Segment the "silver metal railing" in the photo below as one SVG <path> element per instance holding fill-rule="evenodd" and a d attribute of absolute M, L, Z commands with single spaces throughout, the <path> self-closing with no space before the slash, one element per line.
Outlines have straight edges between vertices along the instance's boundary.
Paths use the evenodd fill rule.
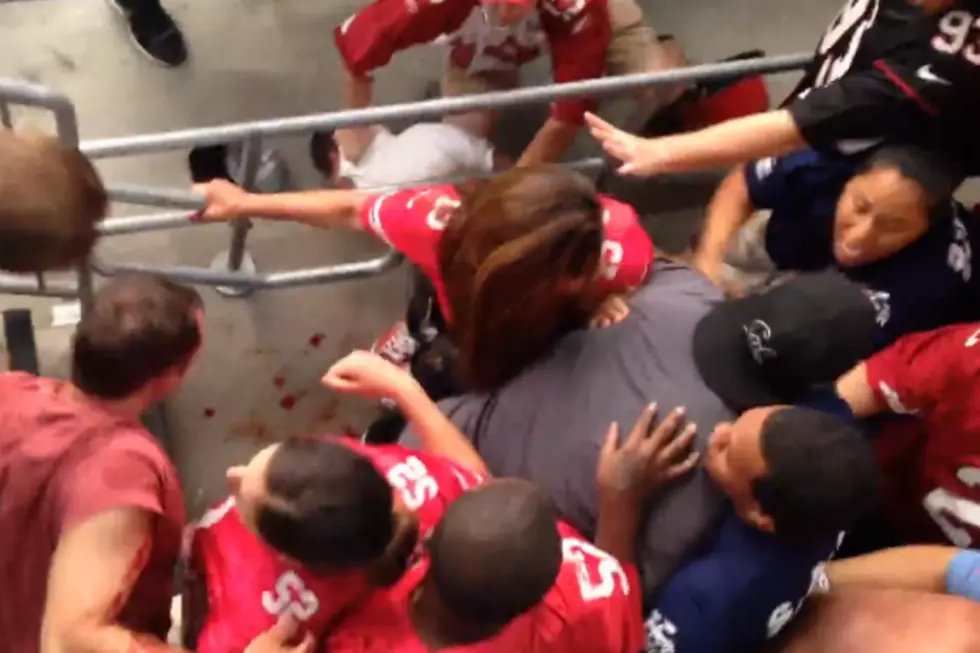
<path fill-rule="evenodd" d="M 98 140 L 79 143 L 75 107 L 67 97 L 42 86 L 14 80 L 0 80 L 0 124 L 10 126 L 10 105 L 28 105 L 52 111 L 59 136 L 66 145 L 78 147 L 91 158 L 133 156 L 209 145 L 244 142 L 242 185 L 248 189 L 255 189 L 264 138 L 276 136 L 297 136 L 319 130 L 412 120 L 437 119 L 449 114 L 549 102 L 561 98 L 614 95 L 646 87 L 690 81 L 710 81 L 757 74 L 771 74 L 802 69 L 812 57 L 807 53 L 709 64 L 659 72 L 606 78 L 491 93 L 361 109 Z M 242 296 L 256 289 L 284 288 L 362 278 L 380 274 L 400 264 L 401 256 L 394 251 L 370 260 L 305 269 L 258 273 L 245 248 L 252 221 L 245 219 L 232 223 L 229 249 L 217 256 L 209 268 L 92 261 L 80 268 L 74 280 L 21 277 L 0 274 L 0 292 L 60 297 L 79 297 L 84 311 L 91 299 L 93 272 L 105 276 L 129 272 L 159 273 L 177 281 L 214 286 L 225 295 Z M 158 188 L 125 184 L 110 184 L 107 190 L 114 201 L 182 210 L 109 219 L 100 224 L 102 236 L 130 234 L 194 226 L 192 214 L 203 206 L 203 199 L 186 189 Z M 582 170 L 604 167 L 603 159 L 593 158 L 568 164 Z"/>

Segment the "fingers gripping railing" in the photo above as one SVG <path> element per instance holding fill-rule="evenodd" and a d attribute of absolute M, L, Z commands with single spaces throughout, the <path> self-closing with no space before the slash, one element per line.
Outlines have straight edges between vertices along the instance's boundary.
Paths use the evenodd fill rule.
<path fill-rule="evenodd" d="M 254 190 L 262 155 L 262 138 L 273 136 L 294 136 L 321 130 L 412 120 L 437 119 L 449 114 L 549 102 L 560 98 L 613 95 L 646 87 L 693 81 L 706 81 L 760 74 L 770 74 L 801 69 L 812 57 L 807 53 L 696 66 L 660 72 L 606 78 L 484 94 L 313 115 L 268 120 L 84 142 L 79 148 L 91 158 L 130 156 L 208 145 L 244 142 L 241 185 Z M 229 295 L 243 295 L 255 289 L 283 288 L 360 278 L 380 274 L 396 266 L 402 258 L 394 251 L 372 260 L 299 270 L 259 274 L 245 248 L 250 220 L 233 222 L 230 248 L 217 256 L 210 268 L 95 262 L 91 266 L 102 276 L 133 272 L 157 273 L 187 283 L 211 285 Z M 203 206 L 203 199 L 184 190 L 118 184 L 109 186 L 110 196 L 117 201 L 161 207 L 179 208 L 183 211 L 107 219 L 100 225 L 102 235 L 129 234 L 193 226 L 192 214 Z M 54 110 L 60 133 L 66 143 L 77 143 L 77 128 L 71 103 L 65 98 L 33 85 L 0 82 L 0 120 L 5 116 L 5 101 L 44 106 Z M 70 284 L 44 287 L 37 281 L 0 276 L 0 291 L 63 296 L 72 289 Z M 604 166 L 603 159 L 589 159 L 569 164 L 582 170 Z M 90 290 L 90 273 L 80 273 L 77 290 L 83 296 Z M 44 102 L 34 101 L 22 91 L 28 86 L 34 94 L 45 92 Z M 21 91 L 19 96 L 8 91 Z"/>

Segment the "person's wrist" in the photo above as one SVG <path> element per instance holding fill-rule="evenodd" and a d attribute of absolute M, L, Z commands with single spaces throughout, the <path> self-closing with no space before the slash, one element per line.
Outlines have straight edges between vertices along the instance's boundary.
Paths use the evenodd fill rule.
<path fill-rule="evenodd" d="M 239 219 L 262 214 L 259 202 L 261 196 L 244 190 L 231 204 L 230 217 L 233 219 Z"/>
<path fill-rule="evenodd" d="M 603 492 L 600 489 L 599 504 L 599 513 L 615 517 L 618 519 L 624 519 L 637 518 L 641 511 L 643 501 L 638 492 L 611 491 Z"/>
<path fill-rule="evenodd" d="M 415 378 L 406 373 L 394 385 L 393 399 L 404 411 L 414 405 L 423 400 L 429 400 L 424 390 Z"/>

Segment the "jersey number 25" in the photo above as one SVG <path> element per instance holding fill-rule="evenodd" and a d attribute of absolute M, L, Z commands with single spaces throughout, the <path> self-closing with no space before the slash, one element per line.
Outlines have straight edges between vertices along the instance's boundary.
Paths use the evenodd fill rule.
<path fill-rule="evenodd" d="M 562 541 L 564 561 L 574 563 L 583 601 L 589 601 L 608 598 L 616 592 L 617 584 L 623 595 L 628 595 L 630 590 L 628 579 L 619 562 L 607 553 L 587 542 L 576 538 L 567 538 Z"/>
<path fill-rule="evenodd" d="M 391 468 L 387 474 L 387 479 L 390 484 L 399 491 L 407 507 L 412 510 L 416 510 L 426 502 L 435 498 L 438 493 L 438 485 L 436 481 L 429 473 L 423 462 L 415 456 L 409 456 L 405 461 L 397 464 Z"/>

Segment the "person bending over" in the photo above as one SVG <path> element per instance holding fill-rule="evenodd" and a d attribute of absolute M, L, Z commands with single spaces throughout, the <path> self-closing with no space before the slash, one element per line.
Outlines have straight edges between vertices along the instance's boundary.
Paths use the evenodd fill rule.
<path fill-rule="evenodd" d="M 709 438 L 704 465 L 713 483 L 729 497 L 730 516 L 655 599 L 647 625 L 647 650 L 669 650 L 670 645 L 686 651 L 745 650 L 762 643 L 788 622 L 811 588 L 817 566 L 833 554 L 842 533 L 863 513 L 875 495 L 875 462 L 869 446 L 854 428 L 822 412 L 787 406 L 768 406 L 750 410 L 734 422 L 718 425 Z M 370 396 L 377 396 L 387 389 L 377 384 Z M 600 523 L 604 504 L 600 503 Z M 641 423 L 650 419 L 646 413 Z"/>
<path fill-rule="evenodd" d="M 178 390 L 201 345 L 203 332 L 202 303 L 195 291 L 156 277 L 130 276 L 110 280 L 94 296 L 92 305 L 78 323 L 71 346 L 71 383 L 16 372 L 0 373 L 0 443 L 0 526 L 9 536 L 0 539 L 0 561 L 6 598 L 0 602 L 0 650 L 28 653 L 123 653 L 133 651 L 179 651 L 163 643 L 169 629 L 174 566 L 180 553 L 185 514 L 183 497 L 175 469 L 161 446 L 139 421 L 145 410 Z M 282 641 L 292 633 L 286 624 L 242 644 L 251 653 L 292 650 Z"/>
<path fill-rule="evenodd" d="M 93 249 L 98 236 L 97 224 L 107 215 L 109 200 L 95 167 L 76 149 L 64 147 L 55 138 L 34 134 L 19 134 L 0 128 L 0 270 L 15 273 L 36 273 L 69 269 L 85 261 Z"/>
<path fill-rule="evenodd" d="M 421 540 L 425 539 L 447 505 L 465 490 L 481 483 L 481 475 L 437 455 L 414 452 L 395 446 L 373 448 L 334 440 L 308 439 L 284 442 L 260 453 L 245 468 L 229 471 L 236 497 L 205 517 L 195 537 L 194 551 L 206 577 L 207 617 L 198 645 L 198 651 L 236 650 L 234 640 L 284 611 L 300 619 L 308 632 L 319 637 L 349 621 L 362 605 L 370 603 L 377 589 L 398 579 Z M 367 395 L 399 397 L 424 431 L 448 445 L 444 450 L 480 470 L 483 465 L 409 376 L 375 355 L 357 351 L 331 368 L 324 380 L 330 387 Z M 690 439 L 689 434 L 668 445 L 664 432 L 673 425 L 660 430 L 660 440 L 643 446 L 659 456 L 655 472 L 668 478 L 689 469 L 693 460 L 678 467 L 668 464 Z M 633 635 L 638 635 L 638 608 L 635 613 Z M 630 448 L 619 457 L 633 454 Z"/>
<path fill-rule="evenodd" d="M 878 310 L 877 347 L 883 347 L 905 333 L 925 330 L 972 317 L 976 312 L 969 299 L 977 282 L 972 272 L 972 255 L 979 236 L 974 216 L 951 196 L 962 179 L 960 173 L 943 159 L 913 146 L 884 146 L 861 162 L 807 150 L 738 167 L 724 180 L 712 199 L 694 265 L 718 283 L 723 277 L 723 259 L 737 231 L 757 209 L 772 211 L 764 227 L 764 251 L 777 270 L 810 271 L 834 266 L 848 278 L 870 289 Z"/>
<path fill-rule="evenodd" d="M 886 140 L 915 143 L 951 155 L 972 175 L 980 172 L 980 142 L 972 126 L 980 110 L 980 69 L 973 28 L 980 11 L 975 0 L 849 0 L 829 25 L 801 82 L 782 108 L 718 124 L 699 131 L 654 139 L 643 139 L 627 133 L 594 116 L 586 115 L 590 130 L 610 155 L 622 161 L 621 173 L 651 175 L 730 166 L 770 156 L 777 156 L 809 146 L 825 151 L 853 153 Z"/>
<path fill-rule="evenodd" d="M 366 106 L 371 103 L 374 71 L 388 63 L 396 52 L 442 38 L 449 42 L 442 88 L 444 95 L 457 96 L 504 90 L 518 86 L 519 67 L 539 57 L 545 44 L 551 53 L 555 83 L 563 83 L 616 75 L 663 70 L 685 65 L 684 56 L 674 42 L 661 43 L 645 24 L 641 8 L 632 0 L 423 0 L 408 6 L 399 0 L 376 0 L 347 19 L 335 29 L 334 38 L 348 78 L 348 97 L 360 98 L 353 106 Z M 574 98 L 553 102 L 550 116 L 522 155 L 519 165 L 561 160 L 583 124 L 583 113 L 595 104 L 588 98 Z M 495 120 L 496 112 L 480 111 L 449 117 L 446 121 L 466 126 L 467 131 L 488 138 Z M 685 88 L 681 85 L 646 89 L 638 95 L 651 110 L 663 108 L 678 98 Z"/>
<path fill-rule="evenodd" d="M 599 194 L 585 177 L 557 166 L 512 169 L 495 178 L 470 185 L 425 187 L 371 195 L 345 189 L 268 195 L 250 194 L 225 181 L 215 181 L 200 188 L 207 201 L 201 219 L 222 221 L 251 216 L 298 221 L 321 227 L 342 227 L 368 231 L 412 260 L 431 281 L 436 291 L 431 311 L 448 324 L 452 342 L 458 349 L 460 381 L 468 389 L 493 390 L 549 351 L 562 334 L 584 327 L 610 296 L 628 292 L 648 277 L 654 249 L 631 207 Z"/>

